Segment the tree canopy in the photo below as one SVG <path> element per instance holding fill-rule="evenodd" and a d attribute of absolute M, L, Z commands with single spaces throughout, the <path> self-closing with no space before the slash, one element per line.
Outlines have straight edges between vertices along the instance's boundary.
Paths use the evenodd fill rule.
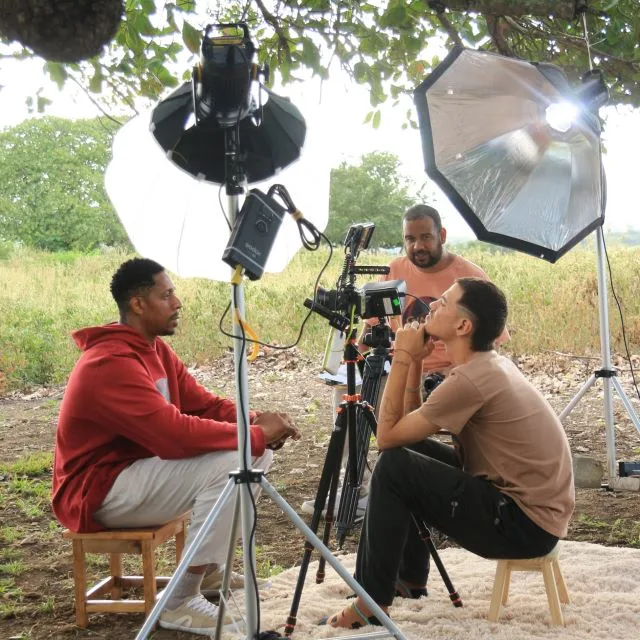
<path fill-rule="evenodd" d="M 401 245 L 401 218 L 405 211 L 414 201 L 410 192 L 410 183 L 399 173 L 400 159 L 390 152 L 373 152 L 362 156 L 359 164 L 349 164 L 345 162 L 331 171 L 329 214 L 329 221 L 325 234 L 335 244 L 342 244 L 348 229 L 353 223 L 374 222 L 376 227 L 371 243 L 371 247 L 392 247 Z"/>
<path fill-rule="evenodd" d="M 603 70 L 614 102 L 640 106 L 640 19 L 637 0 L 503 0 L 499 2 L 484 0 L 287 0 L 220 0 L 216 3 L 193 0 L 157 2 L 153 0 L 126 0 L 122 20 L 112 41 L 101 54 L 83 62 L 62 63 L 51 60 L 45 63 L 46 72 L 61 86 L 71 80 L 97 96 L 103 105 L 110 100 L 132 106 L 139 95 L 153 100 L 167 87 L 171 87 L 188 78 L 198 53 L 204 24 L 240 20 L 247 22 L 259 51 L 259 63 L 269 63 L 273 73 L 286 82 L 302 77 L 306 68 L 325 78 L 336 61 L 358 82 L 368 85 L 374 108 L 388 98 L 394 99 L 414 88 L 439 61 L 428 45 L 435 39 L 449 48 L 455 43 L 534 61 L 548 61 L 560 65 L 574 81 L 589 68 L 589 50 L 583 34 L 583 15 L 588 27 L 591 59 Z M 32 20 L 56 5 L 57 0 L 20 0 L 19 5 L 29 4 Z M 6 43 L 17 36 L 8 28 L 9 6 L 17 2 L 4 0 L 5 13 L 0 12 L 0 30 Z M 33 55 L 32 49 L 4 45 L 4 54 L 20 58 Z M 570 18 L 574 6 L 586 7 L 586 13 Z"/>
<path fill-rule="evenodd" d="M 52 251 L 69 250 L 88 251 L 100 245 L 129 245 L 124 229 L 118 219 L 104 189 L 104 173 L 110 157 L 111 135 L 99 120 L 81 120 L 71 121 L 59 118 L 46 117 L 31 119 L 13 128 L 0 132 L 0 146 L 3 160 L 0 164 L 0 239 L 20 242 L 29 246 Z"/>

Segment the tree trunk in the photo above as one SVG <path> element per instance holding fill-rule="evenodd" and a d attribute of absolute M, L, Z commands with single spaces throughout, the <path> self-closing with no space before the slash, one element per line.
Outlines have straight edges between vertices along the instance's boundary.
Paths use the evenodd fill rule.
<path fill-rule="evenodd" d="M 453 11 L 476 12 L 488 16 L 510 16 L 514 17 L 525 15 L 544 17 L 552 15 L 558 18 L 569 20 L 574 19 L 579 11 L 586 8 L 587 0 L 488 0 L 428 0 L 429 6 L 437 10 L 447 8 Z"/>
<path fill-rule="evenodd" d="M 123 7 L 123 0 L 0 0 L 0 33 L 11 41 L 16 40 L 47 60 L 71 63 L 99 55 L 102 47 L 113 38 L 122 19 Z"/>

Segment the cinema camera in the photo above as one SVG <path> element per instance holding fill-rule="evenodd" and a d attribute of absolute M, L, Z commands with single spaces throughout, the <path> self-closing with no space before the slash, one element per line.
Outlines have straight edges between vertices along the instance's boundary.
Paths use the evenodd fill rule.
<path fill-rule="evenodd" d="M 368 247 L 375 228 L 374 223 L 360 223 L 351 226 L 344 240 L 345 262 L 335 290 L 327 290 L 318 286 L 313 300 L 305 299 L 304 305 L 328 320 L 331 326 L 343 332 L 347 330 L 354 320 L 401 315 L 406 293 L 406 283 L 402 279 L 376 283 L 367 283 L 359 289 L 355 286 L 356 275 L 385 275 L 389 273 L 389 266 L 357 266 L 356 261 L 360 252 Z"/>

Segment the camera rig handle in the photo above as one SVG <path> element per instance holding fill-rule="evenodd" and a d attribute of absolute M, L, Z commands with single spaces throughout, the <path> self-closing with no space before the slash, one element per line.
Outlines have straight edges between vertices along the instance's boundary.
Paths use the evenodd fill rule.
<path fill-rule="evenodd" d="M 349 271 L 355 275 L 388 275 L 390 272 L 390 267 L 381 265 L 357 266 L 353 265 Z"/>

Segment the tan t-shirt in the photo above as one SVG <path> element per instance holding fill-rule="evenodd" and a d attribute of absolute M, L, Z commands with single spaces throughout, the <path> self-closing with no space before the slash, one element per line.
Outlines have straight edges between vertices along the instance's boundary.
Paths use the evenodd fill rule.
<path fill-rule="evenodd" d="M 440 428 L 457 435 L 463 450 L 465 471 L 475 476 L 484 476 L 500 490 L 511 497 L 531 520 L 548 532 L 559 537 L 566 537 L 568 524 L 575 505 L 575 493 L 570 448 L 562 425 L 551 407 L 538 390 L 533 387 L 509 359 L 492 351 L 475 353 L 467 363 L 454 367 L 444 382 L 434 390 L 420 410 L 426 419 Z"/>

